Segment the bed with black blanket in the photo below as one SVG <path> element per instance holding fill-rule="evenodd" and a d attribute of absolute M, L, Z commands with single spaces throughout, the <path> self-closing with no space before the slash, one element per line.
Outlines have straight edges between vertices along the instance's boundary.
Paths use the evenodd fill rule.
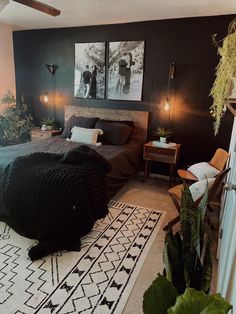
<path fill-rule="evenodd" d="M 1 220 L 5 221 L 20 234 L 39 240 L 39 244 L 32 248 L 29 253 L 31 259 L 36 259 L 53 252 L 64 249 L 70 250 L 75 249 L 80 249 L 80 237 L 89 232 L 97 219 L 104 217 L 107 213 L 107 202 L 136 172 L 138 168 L 147 124 L 148 113 L 136 112 L 130 117 L 131 112 L 120 111 L 119 120 L 134 120 L 134 127 L 129 139 L 124 145 L 85 146 L 78 143 L 67 141 L 65 137 L 53 137 L 49 139 L 0 148 L 0 214 Z M 79 108 L 70 106 L 66 113 L 66 122 L 68 126 L 69 115 L 78 115 L 99 117 L 111 120 L 112 115 L 109 109 L 98 110 L 89 108 L 87 113 L 82 110 L 78 113 Z M 114 109 L 116 120 L 118 112 Z"/>

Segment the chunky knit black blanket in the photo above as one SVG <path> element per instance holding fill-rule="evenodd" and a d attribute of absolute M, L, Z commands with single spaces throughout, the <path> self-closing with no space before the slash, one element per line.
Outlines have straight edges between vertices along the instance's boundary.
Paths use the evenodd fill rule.
<path fill-rule="evenodd" d="M 93 225 L 96 220 L 105 216 L 108 211 L 106 193 L 106 181 L 105 174 L 110 171 L 110 164 L 100 154 L 85 145 L 78 148 L 65 154 L 39 153 L 35 153 L 25 156 L 17 158 L 4 169 L 2 181 L 5 207 L 9 214 L 4 220 L 17 232 L 27 237 L 38 239 L 39 243 L 30 249 L 29 254 L 30 258 L 34 260 L 59 250 L 80 250 L 80 238 L 86 234 L 92 229 Z"/>

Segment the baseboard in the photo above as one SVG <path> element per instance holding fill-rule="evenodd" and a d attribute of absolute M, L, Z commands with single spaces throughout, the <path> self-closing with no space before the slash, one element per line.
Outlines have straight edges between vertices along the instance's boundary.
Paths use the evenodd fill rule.
<path fill-rule="evenodd" d="M 163 175 L 155 173 L 150 173 L 149 177 L 154 178 L 161 179 L 169 182 L 169 176 L 167 175 Z M 144 176 L 144 172 L 143 171 L 139 171 L 137 175 L 140 176 L 144 177 L 142 176 Z M 182 180 L 178 177 L 176 177 L 176 182 L 182 182 Z"/>
<path fill-rule="evenodd" d="M 165 175 L 161 175 L 156 173 L 150 173 L 149 177 L 161 179 L 168 181 L 169 181 L 169 176 Z M 144 172 L 143 171 L 139 171 L 137 175 L 140 176 L 144 177 L 142 176 L 144 176 Z"/>

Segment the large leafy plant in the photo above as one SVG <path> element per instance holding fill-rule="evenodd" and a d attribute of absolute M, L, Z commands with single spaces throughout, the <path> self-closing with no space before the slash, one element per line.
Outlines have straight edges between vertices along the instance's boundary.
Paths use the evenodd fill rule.
<path fill-rule="evenodd" d="M 143 309 L 144 314 L 212 314 L 223 314 L 228 313 L 232 306 L 219 294 L 212 295 L 208 295 L 201 291 L 191 288 L 187 288 L 184 293 L 178 296 L 177 291 L 171 282 L 165 277 L 159 274 L 158 273 L 158 277 L 154 280 L 152 284 L 144 294 Z"/>
<path fill-rule="evenodd" d="M 227 313 L 233 307 L 225 300 L 224 300 L 220 294 L 210 295 L 205 294 L 203 291 L 198 291 L 191 288 L 187 288 L 183 294 L 177 297 L 175 305 L 168 309 L 167 313 L 170 314 L 190 314 L 188 313 L 195 314 L 222 314 Z"/>
<path fill-rule="evenodd" d="M 1 101 L 1 103 L 6 105 L 2 112 L 0 116 L 0 145 L 4 146 L 14 144 L 16 144 L 28 141 L 30 138 L 30 130 L 33 126 L 32 121 L 33 120 L 30 114 L 28 113 L 27 106 L 21 98 L 21 102 L 16 102 L 15 98 L 9 90 Z"/>
<path fill-rule="evenodd" d="M 212 272 L 212 267 L 210 249 L 210 241 L 204 230 L 204 219 L 208 196 L 208 188 L 198 204 L 193 201 L 188 185 L 184 183 L 183 192 L 181 202 L 180 220 L 181 224 L 181 230 L 173 235 L 171 227 L 166 235 L 163 257 L 164 265 L 164 276 L 159 274 L 152 284 L 144 294 L 143 307 L 144 314 L 182 314 L 186 313 L 199 314 L 227 313 L 231 306 L 218 295 L 209 297 L 205 292 L 209 292 Z M 219 308 L 222 312 L 213 312 Z M 177 298 L 181 293 L 183 296 Z"/>

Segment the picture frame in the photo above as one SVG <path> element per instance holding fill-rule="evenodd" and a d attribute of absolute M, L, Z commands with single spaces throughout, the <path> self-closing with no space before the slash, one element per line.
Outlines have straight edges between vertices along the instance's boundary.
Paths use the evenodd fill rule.
<path fill-rule="evenodd" d="M 145 41 L 115 41 L 108 43 L 108 56 L 107 79 L 107 99 L 116 100 L 122 100 L 141 101 L 142 99 L 143 78 L 144 70 L 144 63 Z"/>
<path fill-rule="evenodd" d="M 74 79 L 74 97 L 79 98 L 105 99 L 105 90 L 106 88 L 105 73 L 106 65 L 105 67 L 106 57 L 106 42 L 94 42 L 92 43 L 75 43 L 75 56 Z"/>

